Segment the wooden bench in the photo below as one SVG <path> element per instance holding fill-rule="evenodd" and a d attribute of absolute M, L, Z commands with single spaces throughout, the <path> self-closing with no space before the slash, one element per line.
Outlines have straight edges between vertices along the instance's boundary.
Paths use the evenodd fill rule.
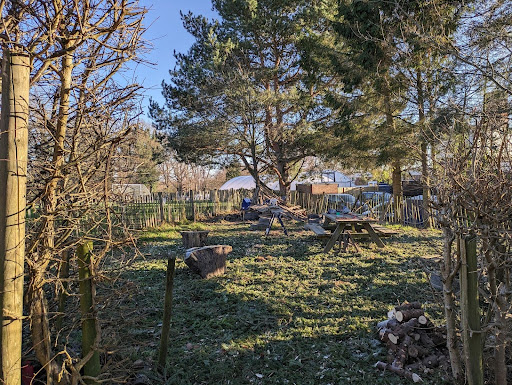
<path fill-rule="evenodd" d="M 314 232 L 318 238 L 325 238 L 330 237 L 331 234 L 324 229 L 323 227 L 318 224 L 308 223 L 309 224 L 305 224 L 304 227 L 306 230 L 310 230 Z"/>
<path fill-rule="evenodd" d="M 385 237 L 389 237 L 394 235 L 398 235 L 399 233 L 398 231 L 384 227 L 385 226 L 375 225 L 376 224 L 372 225 L 372 226 L 377 233 L 381 236 Z"/>

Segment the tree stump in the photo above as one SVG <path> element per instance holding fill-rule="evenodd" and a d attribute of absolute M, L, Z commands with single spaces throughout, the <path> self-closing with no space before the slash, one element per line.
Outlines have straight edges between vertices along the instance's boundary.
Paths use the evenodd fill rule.
<path fill-rule="evenodd" d="M 183 244 L 186 249 L 189 249 L 195 247 L 201 247 L 205 246 L 207 242 L 207 238 L 209 231 L 183 231 L 179 233 L 183 236 L 182 237 Z"/>
<path fill-rule="evenodd" d="M 232 247 L 228 245 L 213 245 L 209 246 L 192 248 L 187 250 L 185 256 L 184 261 L 191 270 L 206 279 L 224 274 L 226 265 L 226 256 L 232 251 Z"/>

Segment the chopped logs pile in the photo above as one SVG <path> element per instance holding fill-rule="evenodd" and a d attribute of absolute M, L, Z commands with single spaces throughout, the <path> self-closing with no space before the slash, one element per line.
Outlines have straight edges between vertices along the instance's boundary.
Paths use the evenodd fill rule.
<path fill-rule="evenodd" d="M 382 370 L 388 370 L 416 382 L 422 381 L 419 373 L 429 373 L 435 367 L 448 365 L 448 355 L 446 347 L 446 333 L 444 327 L 435 327 L 425 315 L 420 302 L 412 302 L 398 306 L 388 313 L 388 319 L 377 324 L 380 339 L 385 342 L 388 348 L 387 363 L 378 361 L 375 366 Z"/>

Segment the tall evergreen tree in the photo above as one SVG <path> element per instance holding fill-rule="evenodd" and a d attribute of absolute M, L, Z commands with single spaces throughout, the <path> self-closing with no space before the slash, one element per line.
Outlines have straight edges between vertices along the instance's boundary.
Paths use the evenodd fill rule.
<path fill-rule="evenodd" d="M 432 30 L 437 29 L 443 37 L 453 33 L 456 23 L 458 2 L 449 2 L 444 0 L 428 1 L 414 1 L 346 0 L 341 2 L 338 10 L 340 20 L 335 26 L 336 31 L 350 49 L 351 54 L 349 59 L 353 64 L 354 86 L 360 90 L 355 106 L 361 111 L 353 121 L 353 125 L 364 118 L 358 129 L 368 133 L 359 135 L 365 148 L 373 155 L 378 163 L 392 164 L 393 188 L 396 196 L 401 196 L 401 173 L 404 163 L 415 161 L 411 144 L 420 143 L 421 158 L 424 172 L 427 176 L 426 157 L 431 128 L 426 125 L 434 113 L 434 108 L 448 88 L 449 80 L 441 62 L 446 59 L 434 49 L 430 39 Z M 340 71 L 345 72 L 347 66 L 343 66 Z"/>
<path fill-rule="evenodd" d="M 403 140 L 409 133 L 406 126 L 399 124 L 395 118 L 405 107 L 402 99 L 396 96 L 403 92 L 403 79 L 393 66 L 396 53 L 395 38 L 399 31 L 399 25 L 393 15 L 395 6 L 394 2 L 359 0 L 340 2 L 339 9 L 340 22 L 336 24 L 336 30 L 350 48 L 351 52 L 351 60 L 358 73 L 359 84 L 355 84 L 361 91 L 360 103 L 371 107 L 373 125 L 366 128 L 374 133 L 367 136 L 373 141 L 367 144 L 373 149 L 378 162 L 392 164 L 393 192 L 397 197 L 401 197 L 401 174 L 404 158 L 407 154 L 407 149 Z"/>
<path fill-rule="evenodd" d="M 312 59 L 309 64 L 304 61 L 315 40 L 323 40 L 322 46 L 334 46 L 335 42 L 327 22 L 335 8 L 333 1 L 278 0 L 215 0 L 212 5 L 220 17 L 218 21 L 209 21 L 202 17 L 189 14 L 183 17 L 185 28 L 197 39 L 187 54 L 176 54 L 177 66 L 171 73 L 171 82 L 164 85 L 165 107 L 160 107 L 153 103 L 151 113 L 157 127 L 171 136 L 169 141 L 183 158 L 197 161 L 206 155 L 220 157 L 227 155 L 237 155 L 259 184 L 260 172 L 269 172 L 279 179 L 280 195 L 285 196 L 296 174 L 295 170 L 307 156 L 313 155 L 325 141 L 321 134 L 325 128 L 333 124 L 336 114 L 332 106 L 326 106 L 321 102 L 325 93 L 341 87 L 334 76 L 325 72 L 320 77 Z"/>

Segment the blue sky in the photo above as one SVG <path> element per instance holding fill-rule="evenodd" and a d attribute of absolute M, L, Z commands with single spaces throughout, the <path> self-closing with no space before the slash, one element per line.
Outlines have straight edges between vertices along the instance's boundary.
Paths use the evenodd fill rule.
<path fill-rule="evenodd" d="M 142 82 L 146 89 L 143 106 L 145 115 L 149 116 L 147 111 L 150 97 L 161 104 L 165 101 L 161 94 L 161 80 L 169 80 L 169 70 L 173 68 L 175 63 L 173 55 L 174 49 L 178 52 L 186 52 L 193 42 L 192 36 L 187 33 L 183 27 L 180 16 L 180 9 L 184 13 L 191 11 L 195 14 L 200 14 L 209 17 L 214 15 L 210 0 L 189 0 L 185 1 L 173 0 L 140 0 L 139 4 L 149 9 L 144 23 L 147 28 L 144 38 L 152 43 L 152 50 L 143 57 L 155 66 L 139 65 L 135 68 L 135 74 L 139 82 Z"/>

